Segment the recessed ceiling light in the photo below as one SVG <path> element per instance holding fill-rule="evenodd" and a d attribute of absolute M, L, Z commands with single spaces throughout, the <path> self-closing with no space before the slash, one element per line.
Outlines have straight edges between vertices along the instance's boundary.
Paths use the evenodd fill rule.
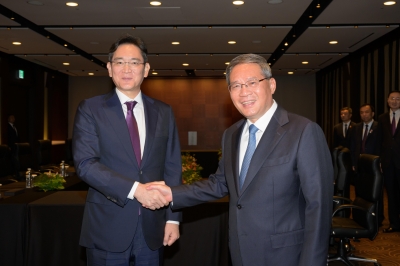
<path fill-rule="evenodd" d="M 229 65 L 231 63 L 229 62 L 225 62 L 226 65 Z"/>
<path fill-rule="evenodd" d="M 329 44 L 337 44 L 339 42 L 337 41 L 330 41 Z"/>
<path fill-rule="evenodd" d="M 310 62 L 304 61 L 303 60 L 302 64 L 308 64 Z"/>
<path fill-rule="evenodd" d="M 172 42 L 172 45 L 179 45 L 181 43 L 179 42 Z"/>
<path fill-rule="evenodd" d="M 383 5 L 395 5 L 396 3 L 396 1 L 387 1 L 383 3 L 385 4 Z"/>
<path fill-rule="evenodd" d="M 161 4 L 161 2 L 157 1 L 152 1 L 151 0 L 150 5 L 155 6 L 160 6 Z"/>
<path fill-rule="evenodd" d="M 287 73 L 290 75 L 294 74 L 294 72 L 291 72 L 291 71 Z"/>
<path fill-rule="evenodd" d="M 158 73 L 156 72 L 152 72 L 152 75 L 158 75 Z"/>
<path fill-rule="evenodd" d="M 228 44 L 236 44 L 236 41 L 228 41 Z"/>
<path fill-rule="evenodd" d="M 71 64 L 67 62 L 66 62 L 65 62 L 62 64 L 67 66 Z"/>
<path fill-rule="evenodd" d="M 29 1 L 26 3 L 33 5 L 41 6 L 44 5 L 42 2 L 38 1 Z"/>
<path fill-rule="evenodd" d="M 19 42 L 12 42 L 13 45 L 21 45 L 23 43 Z"/>
<path fill-rule="evenodd" d="M 67 2 L 66 5 L 70 7 L 74 7 L 78 6 L 78 3 L 74 2 Z"/>
<path fill-rule="evenodd" d="M 286 42 L 283 44 L 286 46 L 288 46 L 288 43 Z"/>
<path fill-rule="evenodd" d="M 88 75 L 93 76 L 94 74 L 95 73 L 89 72 Z"/>
<path fill-rule="evenodd" d="M 232 3 L 235 5 L 243 5 L 244 3 L 244 1 L 233 1 Z"/>
<path fill-rule="evenodd" d="M 189 64 L 188 63 L 184 63 L 181 65 L 185 66 L 189 66 Z"/>
<path fill-rule="evenodd" d="M 282 0 L 271 0 L 267 2 L 270 4 L 279 4 L 283 2 Z"/>

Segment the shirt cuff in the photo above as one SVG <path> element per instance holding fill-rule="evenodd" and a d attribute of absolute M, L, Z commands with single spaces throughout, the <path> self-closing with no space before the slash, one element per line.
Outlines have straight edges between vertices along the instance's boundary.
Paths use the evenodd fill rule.
<path fill-rule="evenodd" d="M 132 200 L 134 199 L 134 195 L 137 188 L 139 184 L 139 182 L 135 181 L 135 182 L 130 191 L 127 197 L 128 198 Z"/>
<path fill-rule="evenodd" d="M 178 225 L 181 223 L 177 221 L 168 220 L 166 223 L 176 224 Z"/>

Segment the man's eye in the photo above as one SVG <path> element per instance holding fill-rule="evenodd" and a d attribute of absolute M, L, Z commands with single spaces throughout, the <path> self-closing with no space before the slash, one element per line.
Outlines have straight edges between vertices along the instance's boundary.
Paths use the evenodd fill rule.
<path fill-rule="evenodd" d="M 253 81 L 249 81 L 251 82 L 248 82 L 248 86 L 255 86 L 257 82 Z"/>

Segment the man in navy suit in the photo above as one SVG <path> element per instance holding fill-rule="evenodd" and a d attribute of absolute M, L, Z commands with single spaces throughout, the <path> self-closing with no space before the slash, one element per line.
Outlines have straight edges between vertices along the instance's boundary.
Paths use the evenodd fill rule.
<path fill-rule="evenodd" d="M 156 191 L 146 191 L 144 183 L 155 181 L 163 181 L 167 184 L 173 186 L 181 184 L 181 164 L 180 145 L 175 121 L 171 107 L 164 103 L 146 96 L 141 92 L 140 87 L 150 68 L 147 58 L 147 48 L 141 39 L 127 34 L 121 37 L 111 46 L 107 66 L 110 77 L 113 79 L 116 89 L 107 94 L 94 97 L 81 102 L 76 113 L 73 137 L 73 151 L 75 167 L 80 178 L 90 186 L 86 202 L 80 240 L 80 244 L 87 248 L 87 265 L 119 265 L 123 266 L 134 265 L 146 265 L 159 266 L 162 246 L 171 245 L 179 236 L 180 213 L 173 213 L 170 208 L 164 208 L 169 203 Z M 131 127 L 136 131 L 135 136 L 131 135 Z M 142 206 L 152 206 L 152 211 Z M 134 106 L 132 111 L 128 105 Z"/>
<path fill-rule="evenodd" d="M 396 232 L 400 231 L 400 151 L 400 131 L 399 127 L 400 107 L 400 91 L 391 91 L 388 96 L 387 102 L 390 108 L 389 111 L 379 116 L 378 121 L 378 128 L 381 147 L 380 148 L 380 156 L 381 166 L 384 178 L 384 183 L 386 188 L 388 199 L 388 211 L 390 226 L 382 231 L 386 233 Z"/>
<path fill-rule="evenodd" d="M 350 139 L 352 128 L 357 124 L 351 121 L 352 113 L 352 109 L 349 107 L 343 107 L 340 111 L 340 117 L 342 121 L 342 122 L 337 124 L 334 126 L 333 135 L 333 148 L 335 148 L 339 146 L 350 148 Z"/>
<path fill-rule="evenodd" d="M 205 180 L 188 185 L 173 187 L 162 185 L 151 185 L 147 189 L 158 189 L 172 202 L 175 209 L 191 206 L 223 197 L 229 194 L 229 244 L 233 266 L 253 266 L 257 265 L 270 266 L 325 266 L 327 262 L 332 209 L 333 183 L 333 170 L 331 158 L 324 134 L 317 124 L 305 118 L 288 112 L 276 103 L 272 97 L 276 88 L 276 82 L 272 75 L 271 70 L 265 58 L 252 54 L 246 54 L 237 57 L 230 62 L 226 72 L 229 92 L 234 105 L 246 117 L 230 127 L 224 132 L 222 140 L 222 155 L 217 172 Z"/>
<path fill-rule="evenodd" d="M 353 170 L 357 172 L 358 164 L 358 160 L 361 153 L 366 154 L 379 155 L 378 148 L 378 122 L 373 120 L 374 114 L 373 108 L 370 104 L 366 103 L 360 107 L 360 117 L 362 121 L 354 126 L 352 130 L 351 143 L 350 148 L 352 155 L 352 162 Z"/>
<path fill-rule="evenodd" d="M 11 113 L 8 117 L 7 138 L 7 143 L 11 151 L 13 174 L 18 179 L 22 179 L 19 175 L 19 162 L 17 152 L 17 147 L 16 143 L 20 142 L 19 141 L 19 135 L 16 127 L 15 126 L 15 116 Z"/>
<path fill-rule="evenodd" d="M 374 108 L 368 103 L 364 103 L 360 108 L 360 117 L 362 121 L 354 126 L 352 130 L 350 149 L 352 157 L 352 165 L 353 171 L 358 172 L 358 160 L 361 154 L 366 154 L 379 155 L 379 147 L 378 126 L 378 122 L 373 120 L 374 114 Z M 379 202 L 378 213 L 378 220 L 380 227 L 384 219 L 384 214 L 383 193 L 381 193 L 381 198 Z M 358 180 L 355 176 L 355 183 L 364 181 Z"/>

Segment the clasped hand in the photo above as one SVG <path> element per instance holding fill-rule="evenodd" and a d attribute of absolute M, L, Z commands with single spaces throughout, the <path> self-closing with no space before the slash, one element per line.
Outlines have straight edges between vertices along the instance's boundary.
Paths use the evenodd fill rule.
<path fill-rule="evenodd" d="M 157 182 L 152 182 L 144 184 L 139 184 L 135 192 L 134 197 L 141 203 L 143 207 L 153 210 L 161 208 L 168 205 L 172 200 L 172 192 L 170 187 L 166 186 L 164 181 L 155 181 Z"/>

